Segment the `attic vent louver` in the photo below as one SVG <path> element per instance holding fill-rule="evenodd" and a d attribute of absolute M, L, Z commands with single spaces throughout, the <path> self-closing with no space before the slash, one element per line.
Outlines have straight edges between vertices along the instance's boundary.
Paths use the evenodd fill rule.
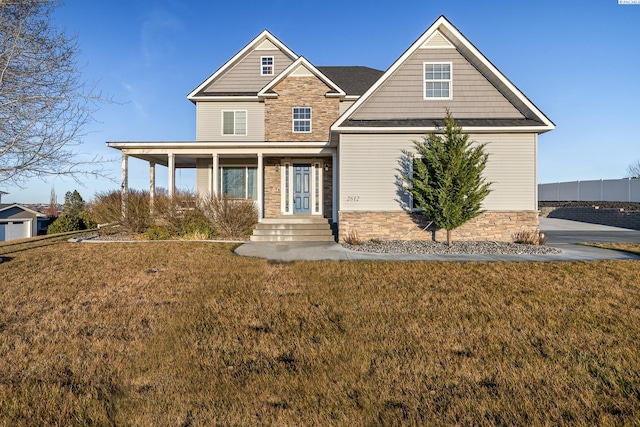
<path fill-rule="evenodd" d="M 456 48 L 443 34 L 437 31 L 420 47 L 423 48 Z"/>

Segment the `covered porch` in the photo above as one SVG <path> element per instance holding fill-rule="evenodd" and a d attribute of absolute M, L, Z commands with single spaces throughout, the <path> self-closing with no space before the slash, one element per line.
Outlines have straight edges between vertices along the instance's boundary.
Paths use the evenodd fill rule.
<path fill-rule="evenodd" d="M 198 195 L 220 194 L 238 198 L 254 199 L 258 208 L 260 222 L 264 218 L 274 218 L 285 215 L 310 215 L 324 217 L 333 222 L 337 222 L 337 162 L 336 149 L 326 142 L 288 143 L 247 143 L 239 144 L 195 142 L 107 142 L 108 146 L 120 150 L 122 154 L 121 171 L 121 190 L 124 197 L 129 189 L 129 157 L 146 161 L 149 166 L 149 190 L 151 201 L 156 197 L 156 167 L 167 167 L 167 190 L 170 197 L 176 192 L 176 171 L 182 169 L 195 169 L 195 188 Z"/>

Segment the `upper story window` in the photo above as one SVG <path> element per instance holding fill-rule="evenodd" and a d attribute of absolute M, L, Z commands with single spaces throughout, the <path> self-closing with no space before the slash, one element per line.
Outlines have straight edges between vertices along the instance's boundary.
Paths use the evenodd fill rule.
<path fill-rule="evenodd" d="M 425 99 L 452 99 L 452 63 L 448 62 L 443 63 L 424 63 L 424 72 L 425 90 L 424 95 Z"/>
<path fill-rule="evenodd" d="M 311 133 L 311 107 L 293 107 L 293 133 Z"/>
<path fill-rule="evenodd" d="M 261 59 L 261 75 L 273 75 L 274 73 L 274 57 L 272 56 L 262 56 Z"/>
<path fill-rule="evenodd" d="M 222 111 L 222 122 L 223 120 L 222 133 L 224 135 L 247 135 L 247 111 Z"/>

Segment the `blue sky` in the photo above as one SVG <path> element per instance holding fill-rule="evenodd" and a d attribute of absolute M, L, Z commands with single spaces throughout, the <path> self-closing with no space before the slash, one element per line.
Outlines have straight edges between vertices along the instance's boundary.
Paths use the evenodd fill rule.
<path fill-rule="evenodd" d="M 442 13 L 556 124 L 556 129 L 539 137 L 539 182 L 547 182 L 624 177 L 628 164 L 640 157 L 640 138 L 636 130 L 640 115 L 640 5 L 618 5 L 617 0 L 541 0 L 534 2 L 486 0 L 404 1 L 325 0 L 321 2 L 279 0 L 230 2 L 187 0 L 66 0 L 56 13 L 56 24 L 77 35 L 81 53 L 78 59 L 85 80 L 98 82 L 99 89 L 121 103 L 103 105 L 95 116 L 98 122 L 88 128 L 82 152 L 119 160 L 109 165 L 114 181 L 86 179 L 83 187 L 71 180 L 31 181 L 25 189 L 0 188 L 10 193 L 2 202 L 47 203 L 52 185 L 61 203 L 66 191 L 76 189 L 89 201 L 96 192 L 119 188 L 120 170 L 119 151 L 106 148 L 105 141 L 195 140 L 195 107 L 185 96 L 264 29 L 269 30 L 296 53 L 309 59 L 314 65 L 363 65 L 386 70 Z M 148 164 L 134 160 L 130 162 L 130 187 L 148 189 Z M 192 172 L 180 171 L 176 176 L 178 187 L 193 189 L 196 183 Z M 166 169 L 158 168 L 157 185 L 166 184 Z"/>

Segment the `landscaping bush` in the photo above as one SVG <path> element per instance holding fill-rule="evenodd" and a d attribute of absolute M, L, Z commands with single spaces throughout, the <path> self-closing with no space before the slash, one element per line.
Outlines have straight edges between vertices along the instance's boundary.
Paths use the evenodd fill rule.
<path fill-rule="evenodd" d="M 86 229 L 85 228 L 82 221 L 78 216 L 63 215 L 55 220 L 47 229 L 47 234 L 56 234 Z"/>
<path fill-rule="evenodd" d="M 172 233 L 164 227 L 154 225 L 146 229 L 143 233 L 146 239 L 151 240 L 170 240 L 172 237 Z"/>
<path fill-rule="evenodd" d="M 124 230 L 136 233 L 143 232 L 152 225 L 152 220 L 150 212 L 149 193 L 145 191 L 137 190 L 129 190 L 127 195 L 125 215 L 122 215 L 122 202 L 121 193 L 116 190 L 98 193 L 94 196 L 94 202 L 91 208 L 91 215 L 95 222 L 102 224 L 120 225 Z"/>
<path fill-rule="evenodd" d="M 199 197 L 190 191 L 177 191 L 171 198 L 166 194 L 159 194 L 154 198 L 153 213 L 150 213 L 150 200 L 148 191 L 129 190 L 127 198 L 125 216 L 121 214 L 122 204 L 120 191 L 97 193 L 92 206 L 90 218 L 100 224 L 120 225 L 123 230 L 135 233 L 143 233 L 149 240 L 163 240 L 175 238 L 192 240 L 201 240 L 218 236 L 229 237 L 244 237 L 250 235 L 258 220 L 258 211 L 253 201 L 220 196 L 209 196 Z"/>
<path fill-rule="evenodd" d="M 542 245 L 546 244 L 547 239 L 545 234 L 537 230 L 526 230 L 528 231 L 523 231 L 516 233 L 513 237 L 514 242 L 516 243 L 534 245 Z"/>
<path fill-rule="evenodd" d="M 245 199 L 236 199 L 228 196 L 214 195 L 209 195 L 201 198 L 200 203 L 200 207 L 204 213 L 212 222 L 212 227 L 218 235 L 226 238 L 233 237 L 244 237 L 249 236 L 255 227 L 258 221 L 258 210 L 253 200 Z"/>

